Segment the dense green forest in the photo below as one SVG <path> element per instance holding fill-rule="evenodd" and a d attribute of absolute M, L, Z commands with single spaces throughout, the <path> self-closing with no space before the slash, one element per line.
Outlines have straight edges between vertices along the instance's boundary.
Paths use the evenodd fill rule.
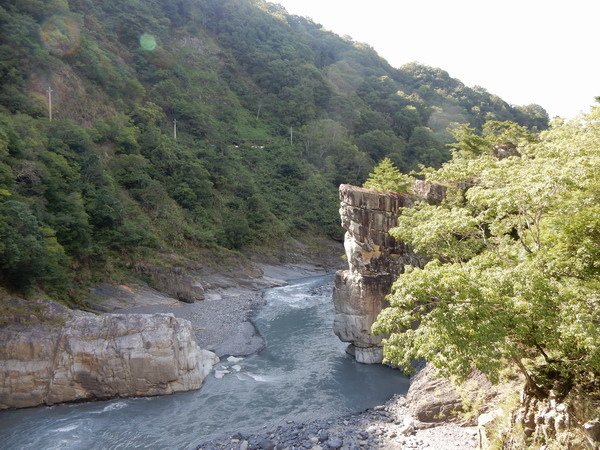
<path fill-rule="evenodd" d="M 438 167 L 451 156 L 446 145 L 453 139 L 448 130 L 458 122 L 480 129 L 486 120 L 510 120 L 535 130 L 547 128 L 548 114 L 538 105 L 514 107 L 481 88 L 468 88 L 442 70 L 413 63 L 395 70 L 370 47 L 332 34 L 308 19 L 289 15 L 281 7 L 256 0 L 5 0 L 0 6 L 0 284 L 12 290 L 42 289 L 64 298 L 71 287 L 91 282 L 94 275 L 107 276 L 120 263 L 162 252 L 185 252 L 192 248 L 238 249 L 271 244 L 288 236 L 325 235 L 339 238 L 337 188 L 340 183 L 362 184 L 375 163 L 387 156 L 405 173 L 422 165 Z M 48 87 L 51 91 L 53 120 L 48 119 Z"/>

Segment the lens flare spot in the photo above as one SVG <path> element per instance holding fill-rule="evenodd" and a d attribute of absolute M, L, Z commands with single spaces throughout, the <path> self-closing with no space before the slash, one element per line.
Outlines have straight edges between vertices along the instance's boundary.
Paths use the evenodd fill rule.
<path fill-rule="evenodd" d="M 140 36 L 139 40 L 141 48 L 147 51 L 153 51 L 157 48 L 157 43 L 155 37 L 149 34 L 145 33 Z"/>
<path fill-rule="evenodd" d="M 79 46 L 81 37 L 80 27 L 77 18 L 71 16 L 59 15 L 55 15 L 46 20 L 40 28 L 40 36 L 41 40 L 50 53 L 59 56 L 67 56 L 73 54 Z"/>

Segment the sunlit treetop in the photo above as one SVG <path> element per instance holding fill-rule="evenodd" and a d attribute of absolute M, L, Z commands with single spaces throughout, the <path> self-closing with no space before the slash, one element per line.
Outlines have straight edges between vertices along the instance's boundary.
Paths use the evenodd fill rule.
<path fill-rule="evenodd" d="M 543 397 L 552 388 L 561 395 L 567 393 L 572 385 L 589 383 L 600 376 L 600 324 L 597 319 L 600 308 L 600 110 L 597 106 L 590 114 L 571 121 L 555 122 L 550 129 L 536 136 L 512 124 L 492 122 L 485 125 L 482 135 L 464 127 L 457 130 L 454 158 L 440 169 L 426 174 L 429 179 L 446 185 L 449 193 L 443 204 L 435 206 L 423 204 L 403 211 L 392 234 L 431 259 L 424 268 L 409 268 L 397 281 L 389 298 L 390 306 L 379 317 L 373 331 L 388 335 L 384 342 L 386 361 L 408 368 L 413 360 L 423 357 L 448 375 L 464 379 L 475 367 L 496 380 L 503 366 L 512 365 L 526 375 L 530 391 Z M 494 154 L 494 146 L 510 142 L 511 155 Z"/>

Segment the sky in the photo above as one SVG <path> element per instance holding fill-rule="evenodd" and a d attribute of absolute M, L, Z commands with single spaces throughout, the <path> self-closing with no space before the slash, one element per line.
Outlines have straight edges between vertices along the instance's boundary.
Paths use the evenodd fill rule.
<path fill-rule="evenodd" d="M 572 117 L 581 112 L 586 112 L 600 93 L 600 0 L 410 0 L 270 0 L 282 5 L 291 13 L 311 18 L 325 28 L 338 34 L 351 36 L 355 41 L 367 43 L 395 67 L 414 61 L 443 69 L 469 86 L 479 85 L 514 105 L 541 104 L 552 116 Z"/>

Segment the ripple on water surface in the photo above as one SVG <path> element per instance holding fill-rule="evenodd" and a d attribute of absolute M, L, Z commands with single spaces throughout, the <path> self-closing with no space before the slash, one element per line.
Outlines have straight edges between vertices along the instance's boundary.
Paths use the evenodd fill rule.
<path fill-rule="evenodd" d="M 337 416 L 358 412 L 385 401 L 394 394 L 407 392 L 408 380 L 398 372 L 382 366 L 367 366 L 358 364 L 344 352 L 345 347 L 332 332 L 333 310 L 331 299 L 332 278 L 328 276 L 303 279 L 283 287 L 265 291 L 266 304 L 255 318 L 255 324 L 267 342 L 267 348 L 260 353 L 236 362 L 228 362 L 224 357 L 218 368 L 231 372 L 218 379 L 210 374 L 201 390 L 168 396 L 27 409 L 0 413 L 0 440 L 3 449 L 39 448 L 52 449 L 184 448 L 194 448 L 194 443 L 225 433 L 275 426 L 287 420 L 297 421 Z"/>

